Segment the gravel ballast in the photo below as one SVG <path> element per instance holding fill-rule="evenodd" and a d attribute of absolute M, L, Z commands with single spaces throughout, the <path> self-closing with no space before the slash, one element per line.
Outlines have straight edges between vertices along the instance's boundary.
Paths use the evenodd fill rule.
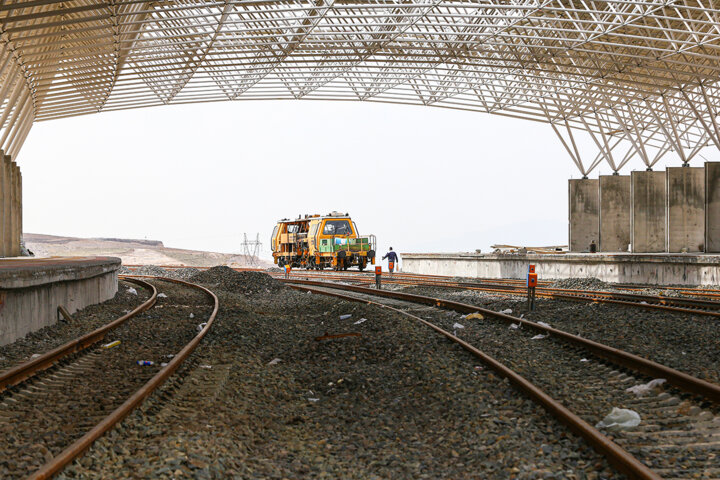
<path fill-rule="evenodd" d="M 220 270 L 203 278 L 220 297 L 221 309 L 216 323 L 191 361 L 161 393 L 153 396 L 145 407 L 128 418 L 119 429 L 95 444 L 84 457 L 65 471 L 62 478 L 107 478 L 116 475 L 138 478 L 496 478 L 620 478 L 600 456 L 541 409 L 454 344 L 408 318 L 381 308 L 290 290 L 269 277 L 243 276 L 243 280 Z M 361 335 L 317 341 L 318 337 L 348 333 Z"/>

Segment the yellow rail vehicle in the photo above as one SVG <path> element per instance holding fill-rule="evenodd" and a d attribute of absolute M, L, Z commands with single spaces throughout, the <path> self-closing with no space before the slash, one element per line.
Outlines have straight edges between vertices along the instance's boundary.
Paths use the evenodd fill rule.
<path fill-rule="evenodd" d="M 273 231 L 271 241 L 274 261 L 279 267 L 289 266 L 320 270 L 328 267 L 337 270 L 345 270 L 350 267 L 357 266 L 361 272 L 369 263 L 374 265 L 376 243 L 374 235 L 360 236 L 357 227 L 348 214 L 333 212 L 326 216 L 316 215 L 306 215 L 293 220 L 285 219 L 279 221 Z"/>

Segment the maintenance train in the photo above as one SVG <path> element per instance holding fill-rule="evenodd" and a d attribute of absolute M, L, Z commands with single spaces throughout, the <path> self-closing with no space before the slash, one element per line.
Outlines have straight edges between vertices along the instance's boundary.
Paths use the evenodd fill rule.
<path fill-rule="evenodd" d="M 332 212 L 327 215 L 305 215 L 293 220 L 283 219 L 278 222 L 273 231 L 271 239 L 271 247 L 275 263 L 280 267 L 288 266 L 321 270 L 325 268 L 331 268 L 335 270 L 345 270 L 356 265 L 361 272 L 370 264 L 375 265 L 375 256 L 376 240 L 374 235 L 360 236 L 356 224 L 347 213 Z"/>

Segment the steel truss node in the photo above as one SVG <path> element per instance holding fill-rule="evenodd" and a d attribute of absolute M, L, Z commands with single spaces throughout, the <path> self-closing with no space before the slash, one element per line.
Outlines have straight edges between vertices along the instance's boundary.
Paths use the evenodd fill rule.
<path fill-rule="evenodd" d="M 615 172 L 636 156 L 650 168 L 670 151 L 687 163 L 705 144 L 720 147 L 718 108 L 720 104 L 720 1 L 537 0 L 481 1 L 427 0 L 266 0 L 186 1 L 90 0 L 16 0 L 0 4 L 0 149 L 16 156 L 34 122 L 99 112 L 159 105 L 232 100 L 287 99 L 358 100 L 464 109 L 549 123 L 584 176 L 605 160 Z M 574 137 L 580 133 L 590 136 L 598 152 L 593 161 L 584 164 Z"/>

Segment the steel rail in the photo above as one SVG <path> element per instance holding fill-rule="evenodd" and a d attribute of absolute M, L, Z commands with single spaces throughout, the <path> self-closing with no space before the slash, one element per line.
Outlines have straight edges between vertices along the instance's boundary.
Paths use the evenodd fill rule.
<path fill-rule="evenodd" d="M 520 324 L 545 334 L 549 334 L 570 343 L 583 347 L 599 357 L 621 366 L 654 378 L 665 378 L 669 383 L 678 388 L 703 397 L 716 403 L 720 403 L 720 385 L 706 381 L 634 354 L 551 327 L 547 327 L 527 320 L 480 307 L 442 299 L 405 293 L 374 289 L 363 287 L 313 281 L 289 280 L 285 283 L 315 286 L 355 292 L 370 295 L 385 297 L 438 307 L 464 313 L 478 313 L 500 319 L 506 322 Z"/>
<path fill-rule="evenodd" d="M 126 278 L 125 280 L 136 284 L 152 292 L 150 298 L 128 313 L 97 329 L 62 345 L 35 358 L 0 373 L 0 392 L 31 377 L 37 373 L 53 366 L 65 357 L 86 349 L 102 340 L 109 331 L 116 328 L 137 315 L 150 309 L 155 305 L 157 298 L 157 289 L 152 285 L 144 281 Z"/>
<path fill-rule="evenodd" d="M 203 286 L 179 280 L 162 277 L 143 276 L 143 278 L 151 278 L 197 288 L 207 294 L 214 301 L 214 308 L 205 326 L 175 357 L 142 387 L 122 404 L 83 436 L 65 449 L 30 476 L 28 480 L 50 479 L 91 446 L 93 442 L 111 429 L 122 420 L 138 406 L 156 389 L 166 381 L 179 367 L 186 358 L 192 353 L 211 327 L 219 310 L 219 299 L 213 292 Z"/>
<path fill-rule="evenodd" d="M 606 457 L 609 462 L 631 478 L 642 480 L 658 480 L 662 478 L 624 449 L 546 393 L 528 380 L 502 363 L 473 346 L 434 324 L 402 310 L 390 306 L 364 299 L 309 287 L 289 284 L 289 286 L 298 290 L 331 296 L 345 300 L 364 303 L 385 308 L 418 321 L 454 342 L 478 358 L 500 375 L 506 378 L 534 401 L 584 439 L 597 451 Z M 337 288 L 332 283 L 330 288 Z"/>

